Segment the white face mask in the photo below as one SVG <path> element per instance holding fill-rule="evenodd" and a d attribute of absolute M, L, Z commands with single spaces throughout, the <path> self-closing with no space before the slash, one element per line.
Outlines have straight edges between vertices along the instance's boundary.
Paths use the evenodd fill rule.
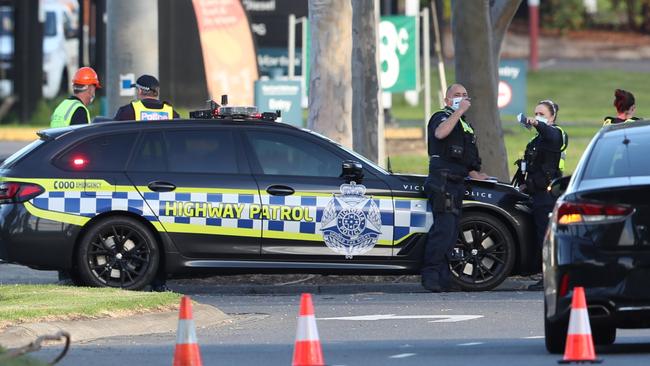
<path fill-rule="evenodd" d="M 542 116 L 536 116 L 535 119 L 540 123 L 548 124 L 548 119 L 546 117 Z"/>
<path fill-rule="evenodd" d="M 455 111 L 459 109 L 459 105 L 460 103 L 463 99 L 463 97 L 455 97 L 457 98 L 452 98 L 452 103 L 450 107 Z"/>

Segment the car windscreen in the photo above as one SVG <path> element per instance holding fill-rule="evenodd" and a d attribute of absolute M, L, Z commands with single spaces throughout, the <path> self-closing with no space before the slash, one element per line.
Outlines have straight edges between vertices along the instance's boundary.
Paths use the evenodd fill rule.
<path fill-rule="evenodd" d="M 6 159 L 0 165 L 0 169 L 4 169 L 12 167 L 13 165 L 46 141 L 38 139 L 25 146 L 16 152 Z"/>
<path fill-rule="evenodd" d="M 601 138 L 594 147 L 588 161 L 583 179 L 594 179 L 623 177 L 646 176 L 650 176 L 650 165 L 646 160 L 650 155 L 650 133 L 634 131 L 627 131 L 627 134 L 614 134 Z"/>
<path fill-rule="evenodd" d="M 57 32 L 56 25 L 56 13 L 54 12 L 49 11 L 47 12 L 46 13 L 46 17 L 44 26 L 43 31 L 44 36 L 55 36 Z"/>

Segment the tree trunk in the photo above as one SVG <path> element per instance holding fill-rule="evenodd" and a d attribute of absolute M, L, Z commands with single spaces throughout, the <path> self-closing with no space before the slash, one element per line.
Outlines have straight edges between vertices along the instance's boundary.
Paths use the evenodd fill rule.
<path fill-rule="evenodd" d="M 636 0 L 626 0 L 626 12 L 627 16 L 628 24 L 631 30 L 637 30 L 636 18 Z"/>
<path fill-rule="evenodd" d="M 384 156 L 379 152 L 383 144 L 380 145 L 379 124 L 384 121 L 379 120 L 380 105 L 377 60 L 377 31 L 376 26 L 378 10 L 375 6 L 375 0 L 352 0 L 352 7 L 353 20 L 352 25 L 352 116 L 353 138 L 353 149 L 374 162 L 378 162 Z"/>
<path fill-rule="evenodd" d="M 454 38 L 456 81 L 465 86 L 472 100 L 472 105 L 467 114 L 468 120 L 475 128 L 480 154 L 483 164 L 483 172 L 509 182 L 508 163 L 497 102 L 498 92 L 498 67 L 501 44 L 507 28 L 519 5 L 522 0 L 491 0 L 471 1 L 453 0 L 452 5 L 452 31 Z"/>
<path fill-rule="evenodd" d="M 352 102 L 351 73 L 351 39 L 352 11 L 350 0 L 309 0 L 309 27 L 311 38 L 311 45 L 309 58 L 310 66 L 309 107 L 308 128 L 327 136 L 347 147 L 352 147 L 352 126 L 351 122 Z"/>

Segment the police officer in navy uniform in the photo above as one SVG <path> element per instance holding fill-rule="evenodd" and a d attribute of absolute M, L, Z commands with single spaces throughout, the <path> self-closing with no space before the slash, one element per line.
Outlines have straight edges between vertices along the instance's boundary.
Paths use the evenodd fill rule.
<path fill-rule="evenodd" d="M 535 137 L 528 143 L 524 155 L 524 160 L 526 167 L 525 184 L 519 188 L 530 195 L 532 199 L 536 238 L 536 255 L 540 263 L 544 237 L 549 220 L 549 216 L 556 201 L 546 189 L 552 180 L 561 177 L 564 166 L 564 152 L 568 144 L 568 135 L 556 123 L 559 106 L 551 100 L 546 99 L 539 102 L 535 109 L 535 118 L 527 118 L 526 123 L 529 127 L 534 127 L 537 133 Z M 536 284 L 529 286 L 529 290 L 543 290 L 543 281 L 539 280 Z"/>
<path fill-rule="evenodd" d="M 488 179 L 487 175 L 480 172 L 481 164 L 473 128 L 465 119 L 464 113 L 470 108 L 471 104 L 465 87 L 459 84 L 453 84 L 446 91 L 445 108 L 433 114 L 428 124 L 429 174 L 425 182 L 425 189 L 433 210 L 434 222 L 428 234 L 421 273 L 422 287 L 433 292 L 440 292 L 452 290 L 448 258 L 458 238 L 462 203 L 465 192 L 464 179 L 468 176 L 475 179 Z"/>
<path fill-rule="evenodd" d="M 154 76 L 148 75 L 141 75 L 131 87 L 136 88 L 137 98 L 136 100 L 119 108 L 114 118 L 115 121 L 130 120 L 134 120 L 138 121 L 145 120 L 155 120 L 179 118 L 179 115 L 169 103 L 159 100 L 160 92 L 160 86 L 159 82 Z"/>

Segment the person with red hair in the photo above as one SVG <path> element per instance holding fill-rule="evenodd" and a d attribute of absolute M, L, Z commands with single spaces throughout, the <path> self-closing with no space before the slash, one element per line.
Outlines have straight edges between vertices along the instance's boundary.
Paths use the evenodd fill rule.
<path fill-rule="evenodd" d="M 617 113 L 617 117 L 606 117 L 604 121 L 604 125 L 632 122 L 640 119 L 634 116 L 636 108 L 634 95 L 630 92 L 620 89 L 616 89 L 614 95 L 615 97 L 613 105 L 616 107 Z"/>

